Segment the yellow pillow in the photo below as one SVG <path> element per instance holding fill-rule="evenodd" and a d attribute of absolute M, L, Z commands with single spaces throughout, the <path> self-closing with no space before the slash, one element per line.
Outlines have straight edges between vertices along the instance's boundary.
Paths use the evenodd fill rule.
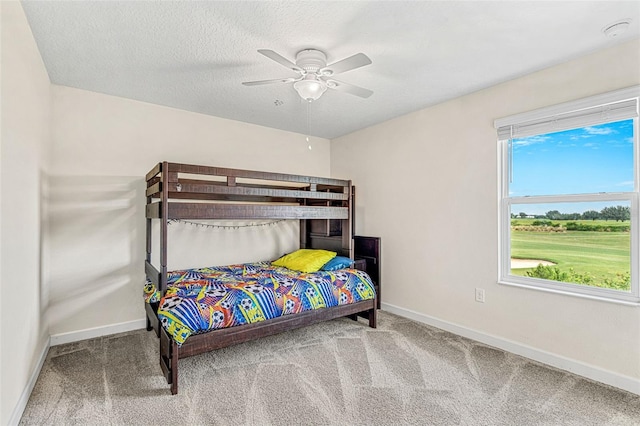
<path fill-rule="evenodd" d="M 273 265 L 284 267 L 302 272 L 317 272 L 325 264 L 330 260 L 338 254 L 338 253 L 324 250 L 306 249 L 301 249 L 283 256 L 280 258 L 272 262 Z"/>

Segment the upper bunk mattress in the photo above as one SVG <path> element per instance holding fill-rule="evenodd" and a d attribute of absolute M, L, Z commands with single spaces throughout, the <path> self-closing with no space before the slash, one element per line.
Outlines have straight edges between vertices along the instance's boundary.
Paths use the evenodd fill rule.
<path fill-rule="evenodd" d="M 272 265 L 269 261 L 243 264 L 174 271 L 168 273 L 168 283 L 166 295 L 161 298 L 153 285 L 148 280 L 145 289 L 145 299 L 149 302 L 159 302 L 158 316 L 164 328 L 180 346 L 191 335 L 211 330 L 258 322 L 284 315 L 293 314 L 309 310 L 353 303 L 375 298 L 374 288 L 370 278 L 365 272 L 353 269 L 304 273 Z"/>

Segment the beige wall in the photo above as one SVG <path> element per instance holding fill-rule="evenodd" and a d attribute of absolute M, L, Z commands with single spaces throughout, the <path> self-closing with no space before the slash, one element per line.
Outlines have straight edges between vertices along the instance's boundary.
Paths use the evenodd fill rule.
<path fill-rule="evenodd" d="M 50 324 L 52 335 L 144 319 L 141 290 L 144 279 L 145 228 L 144 209 L 144 176 L 157 162 L 166 161 L 323 176 L 329 176 L 329 140 L 312 138 L 313 149 L 309 150 L 303 135 L 60 86 L 53 85 L 53 140 L 50 187 L 51 255 L 50 287 L 51 291 Z M 182 225 L 170 225 L 169 268 L 215 265 L 274 258 L 298 246 L 297 224 L 288 222 L 268 227 L 234 230 L 204 230 Z"/>
<path fill-rule="evenodd" d="M 0 1 L 2 47 L 1 52 L 1 89 L 0 194 L 1 198 L 0 237 L 0 287 L 2 291 L 0 314 L 0 362 L 1 387 L 0 425 L 9 422 L 47 343 L 49 335 L 45 314 L 47 293 L 41 280 L 41 268 L 46 267 L 42 253 L 46 231 L 41 192 L 46 186 L 46 165 L 47 149 L 50 139 L 50 86 L 48 77 L 20 3 Z"/>
<path fill-rule="evenodd" d="M 350 177 L 358 188 L 357 234 L 382 237 L 382 279 L 384 303 L 574 360 L 638 380 L 640 376 L 640 308 L 506 286 L 497 284 L 498 224 L 498 175 L 496 133 L 492 122 L 497 118 L 634 85 L 640 84 L 640 43 L 636 40 L 365 129 L 330 142 L 332 177 Z M 486 304 L 474 302 L 475 287 L 486 289 Z"/>
<path fill-rule="evenodd" d="M 635 378 L 640 378 L 640 309 L 630 307 L 497 285 L 497 155 L 493 120 L 500 117 L 640 83 L 640 43 L 635 41 L 372 127 L 331 142 L 315 138 L 310 152 L 302 135 L 59 86 L 51 86 L 19 2 L 0 2 L 2 33 L 0 175 L 0 360 L 0 424 L 9 422 L 50 335 L 141 320 L 144 243 L 144 175 L 156 162 L 164 160 L 354 179 L 358 188 L 357 233 L 383 237 L 383 302 Z M 183 225 L 172 228 L 168 237 L 176 243 L 169 257 L 170 267 L 196 266 L 188 262 L 218 264 L 275 257 L 297 245 L 296 223 L 281 223 L 272 227 L 234 231 L 193 229 Z M 474 287 L 486 288 L 487 300 L 484 304 L 474 302 Z M 194 244 L 197 260 L 175 248 Z M 409 270 L 419 269 L 424 279 L 416 280 Z M 269 240 L 271 245 L 257 249 L 257 241 Z"/>

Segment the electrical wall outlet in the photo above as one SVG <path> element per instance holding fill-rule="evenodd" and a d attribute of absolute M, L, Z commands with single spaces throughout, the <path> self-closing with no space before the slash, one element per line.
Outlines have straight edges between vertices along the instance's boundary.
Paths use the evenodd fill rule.
<path fill-rule="evenodd" d="M 484 303 L 485 301 L 485 290 L 481 288 L 476 288 L 475 291 L 475 300 L 478 302 Z"/>

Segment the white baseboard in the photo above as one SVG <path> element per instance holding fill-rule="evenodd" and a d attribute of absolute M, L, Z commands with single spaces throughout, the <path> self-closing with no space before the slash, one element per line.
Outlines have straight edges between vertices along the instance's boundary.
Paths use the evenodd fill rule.
<path fill-rule="evenodd" d="M 381 306 L 383 310 L 410 319 L 447 331 L 551 366 L 566 371 L 636 394 L 640 396 L 640 380 L 622 375 L 571 359 L 503 338 L 488 334 L 407 309 L 383 302 Z M 38 363 L 25 387 L 9 421 L 8 425 L 18 425 L 43 365 L 50 347 L 59 345 L 113 334 L 141 329 L 146 327 L 146 319 L 141 319 L 122 323 L 77 331 L 52 335 L 48 340 L 40 356 Z"/>
<path fill-rule="evenodd" d="M 28 381 L 18 401 L 8 422 L 8 426 L 18 425 L 20 421 L 32 392 L 34 388 L 47 356 L 50 345 L 50 337 L 46 342 L 43 349 L 37 364 Z"/>
<path fill-rule="evenodd" d="M 98 327 L 82 330 L 70 332 L 51 335 L 50 341 L 50 345 L 54 346 L 88 339 L 141 329 L 146 327 L 146 319 L 140 319 L 121 323 Z"/>
<path fill-rule="evenodd" d="M 23 414 L 31 394 L 36 383 L 46 358 L 48 351 L 50 347 L 73 342 L 129 331 L 146 328 L 146 320 L 142 319 L 116 324 L 71 332 L 52 335 L 48 338 L 36 366 L 19 399 L 8 422 L 9 426 L 18 425 Z"/>
<path fill-rule="evenodd" d="M 380 307 L 386 311 L 407 318 L 492 346 L 548 365 L 599 382 L 640 395 L 640 380 L 613 372 L 572 359 L 548 352 L 510 340 L 488 334 L 426 315 L 383 302 Z"/>

